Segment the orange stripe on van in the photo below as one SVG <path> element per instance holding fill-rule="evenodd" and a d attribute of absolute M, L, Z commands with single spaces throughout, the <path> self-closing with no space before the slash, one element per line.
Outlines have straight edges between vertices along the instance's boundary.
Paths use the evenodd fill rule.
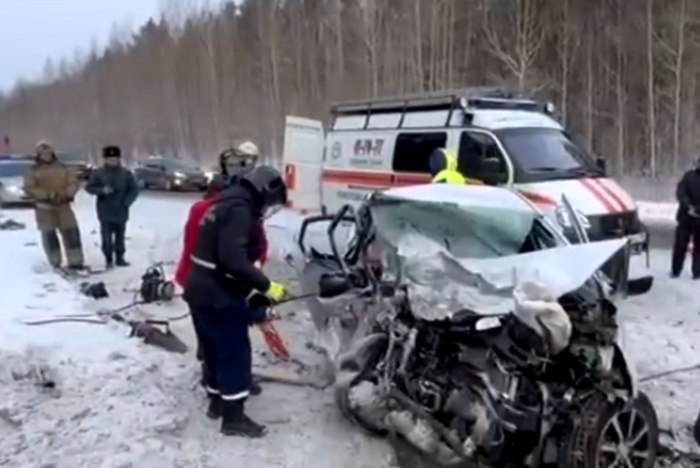
<path fill-rule="evenodd" d="M 415 185 L 426 184 L 431 182 L 431 178 L 429 174 L 401 173 L 396 173 L 394 183 L 395 186 L 406 186 Z"/>
<path fill-rule="evenodd" d="M 322 178 L 323 182 L 354 185 L 360 185 L 381 188 L 391 187 L 395 176 L 391 172 L 379 171 L 357 170 L 334 169 L 323 169 Z"/>
<path fill-rule="evenodd" d="M 537 193 L 524 190 L 519 190 L 520 194 L 536 205 L 542 205 L 553 206 L 557 204 L 555 200 L 547 196 Z"/>
<path fill-rule="evenodd" d="M 296 166 L 293 164 L 286 164 L 284 172 L 285 184 L 289 190 L 295 190 L 296 188 L 297 177 L 296 170 Z"/>

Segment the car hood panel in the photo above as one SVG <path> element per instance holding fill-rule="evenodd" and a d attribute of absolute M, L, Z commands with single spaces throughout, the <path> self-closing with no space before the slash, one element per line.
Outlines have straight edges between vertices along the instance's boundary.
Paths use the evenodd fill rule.
<path fill-rule="evenodd" d="M 512 293 L 516 286 L 526 281 L 533 281 L 543 284 L 557 297 L 578 289 L 600 269 L 603 264 L 625 246 L 626 240 L 622 239 L 565 246 L 527 253 L 488 259 L 456 258 L 440 245 L 430 240 L 407 233 L 398 243 L 398 256 L 401 260 L 403 273 L 407 281 L 414 312 L 423 318 L 431 320 L 445 318 L 457 310 L 468 308 L 484 314 L 500 314 L 509 312 L 513 305 Z"/>

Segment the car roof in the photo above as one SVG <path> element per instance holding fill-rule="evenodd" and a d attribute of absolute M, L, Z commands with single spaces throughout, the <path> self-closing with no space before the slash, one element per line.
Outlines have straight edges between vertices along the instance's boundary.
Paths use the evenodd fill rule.
<path fill-rule="evenodd" d="M 28 159 L 24 158 L 11 158 L 6 159 L 0 158 L 0 165 L 20 164 L 23 165 L 31 165 L 32 161 Z"/>
<path fill-rule="evenodd" d="M 380 199 L 384 198 L 409 200 L 432 203 L 452 203 L 464 208 L 475 207 L 531 212 L 536 210 L 532 205 L 516 192 L 507 188 L 481 185 L 424 184 L 391 189 L 377 194 L 376 198 Z"/>
<path fill-rule="evenodd" d="M 496 130 L 512 128 L 542 128 L 559 130 L 563 130 L 562 126 L 550 116 L 539 112 L 520 110 L 480 110 L 473 112 L 472 126 Z"/>
<path fill-rule="evenodd" d="M 14 154 L 0 154 L 0 162 L 3 161 L 30 161 L 34 159 L 34 155 Z"/>

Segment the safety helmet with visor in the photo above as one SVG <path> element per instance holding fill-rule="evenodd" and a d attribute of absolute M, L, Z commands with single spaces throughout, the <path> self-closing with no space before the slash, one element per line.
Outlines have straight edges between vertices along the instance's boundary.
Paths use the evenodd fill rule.
<path fill-rule="evenodd" d="M 219 161 L 222 172 L 226 175 L 230 176 L 239 175 L 255 167 L 259 158 L 259 149 L 252 141 L 243 141 L 230 148 L 223 151 L 219 157 Z"/>
<path fill-rule="evenodd" d="M 259 197 L 262 202 L 262 207 L 267 216 L 271 215 L 270 210 L 281 207 L 287 203 L 287 188 L 281 175 L 277 170 L 269 166 L 258 166 L 240 177 L 240 183 L 245 184 L 252 188 Z"/>

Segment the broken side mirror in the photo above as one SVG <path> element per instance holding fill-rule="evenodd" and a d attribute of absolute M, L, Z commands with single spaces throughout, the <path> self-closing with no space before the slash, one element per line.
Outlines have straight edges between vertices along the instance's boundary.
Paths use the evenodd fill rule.
<path fill-rule="evenodd" d="M 605 159 L 601 157 L 597 157 L 595 160 L 596 166 L 603 174 L 603 175 L 607 174 L 607 163 Z"/>
<path fill-rule="evenodd" d="M 319 297 L 324 298 L 333 298 L 348 292 L 352 287 L 348 277 L 341 273 L 323 274 L 319 280 L 318 288 L 319 286 Z"/>

